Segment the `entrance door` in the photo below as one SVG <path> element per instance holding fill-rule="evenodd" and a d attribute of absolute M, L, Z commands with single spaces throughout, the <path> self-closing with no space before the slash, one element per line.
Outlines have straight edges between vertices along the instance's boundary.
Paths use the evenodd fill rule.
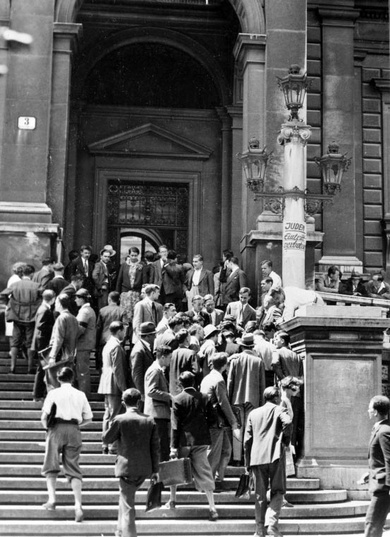
<path fill-rule="evenodd" d="M 175 249 L 178 255 L 185 258 L 188 250 L 189 194 L 189 185 L 185 183 L 151 182 L 121 179 L 108 179 L 107 208 L 107 240 L 120 253 L 121 263 L 126 255 L 130 246 L 137 246 L 143 254 L 148 249 L 156 252 L 160 244 L 166 244 L 169 249 Z"/>

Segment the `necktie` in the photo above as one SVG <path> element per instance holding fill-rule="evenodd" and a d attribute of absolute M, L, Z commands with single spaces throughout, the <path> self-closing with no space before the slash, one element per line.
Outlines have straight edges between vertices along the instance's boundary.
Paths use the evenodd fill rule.
<path fill-rule="evenodd" d="M 155 303 L 153 301 L 152 305 L 152 309 L 153 321 L 156 326 L 157 324 L 157 311 Z"/>
<path fill-rule="evenodd" d="M 85 259 L 84 261 L 84 267 L 85 275 L 88 276 L 88 263 Z"/>

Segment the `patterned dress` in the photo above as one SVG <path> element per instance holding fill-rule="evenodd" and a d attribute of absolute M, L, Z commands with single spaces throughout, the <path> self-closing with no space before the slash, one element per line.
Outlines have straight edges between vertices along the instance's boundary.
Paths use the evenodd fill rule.
<path fill-rule="evenodd" d="M 129 291 L 121 293 L 120 298 L 121 307 L 123 308 L 124 312 L 124 322 L 128 323 L 130 324 L 133 318 L 135 304 L 139 301 L 140 297 L 140 292 L 135 290 L 129 290 Z M 137 270 L 142 270 L 143 268 L 141 264 L 137 262 L 138 263 L 132 263 L 128 265 L 130 284 L 132 288 L 134 285 Z"/>

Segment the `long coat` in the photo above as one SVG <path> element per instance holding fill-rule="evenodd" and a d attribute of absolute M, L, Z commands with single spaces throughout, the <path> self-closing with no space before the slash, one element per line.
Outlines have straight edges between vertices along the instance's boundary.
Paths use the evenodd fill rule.
<path fill-rule="evenodd" d="M 232 405 L 243 404 L 247 402 L 252 404 L 255 409 L 263 403 L 263 394 L 265 387 L 265 367 L 263 361 L 251 351 L 244 351 L 240 353 L 232 356 L 230 364 L 227 386 L 229 400 Z"/>
<path fill-rule="evenodd" d="M 119 395 L 127 389 L 127 372 L 126 355 L 125 351 L 116 337 L 112 336 L 111 337 L 103 348 L 102 359 L 102 373 L 101 375 L 98 389 L 98 393 L 108 395 Z"/>
<path fill-rule="evenodd" d="M 370 439 L 368 452 L 370 475 L 369 489 L 371 493 L 385 490 L 386 487 L 390 487 L 390 426 L 388 422 L 380 422 L 373 432 Z"/>
<path fill-rule="evenodd" d="M 31 350 L 40 351 L 48 347 L 50 342 L 51 335 L 53 328 L 55 320 L 53 311 L 51 307 L 47 305 L 44 301 L 38 309 L 35 319 L 35 326 L 33 338 L 31 348 Z"/>
<path fill-rule="evenodd" d="M 152 365 L 148 369 L 145 375 L 144 384 L 145 398 L 144 413 L 158 419 L 170 419 L 170 406 L 171 398 L 169 392 L 168 383 L 162 370 L 159 366 L 157 361 L 154 361 Z"/>

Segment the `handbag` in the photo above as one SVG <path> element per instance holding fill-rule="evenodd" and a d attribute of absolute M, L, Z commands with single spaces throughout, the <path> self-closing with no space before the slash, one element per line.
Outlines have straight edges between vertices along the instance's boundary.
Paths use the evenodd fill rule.
<path fill-rule="evenodd" d="M 245 497 L 249 500 L 252 487 L 252 478 L 250 474 L 245 473 L 240 476 L 240 477 L 238 486 L 235 495 L 235 497 L 239 498 L 241 497 Z"/>
<path fill-rule="evenodd" d="M 47 428 L 53 428 L 56 424 L 57 423 L 56 416 L 56 412 L 57 408 L 56 403 L 53 402 L 51 408 L 50 412 L 47 418 Z"/>
<path fill-rule="evenodd" d="M 175 485 L 188 484 L 192 483 L 192 478 L 191 463 L 189 458 L 182 458 L 180 459 L 172 459 L 168 461 L 161 462 L 159 466 L 159 477 L 161 482 L 166 486 L 171 485 Z"/>
<path fill-rule="evenodd" d="M 146 504 L 145 512 L 148 512 L 154 509 L 160 508 L 162 504 L 161 495 L 163 487 L 163 483 L 160 481 L 151 484 L 148 489 L 147 493 Z"/>

